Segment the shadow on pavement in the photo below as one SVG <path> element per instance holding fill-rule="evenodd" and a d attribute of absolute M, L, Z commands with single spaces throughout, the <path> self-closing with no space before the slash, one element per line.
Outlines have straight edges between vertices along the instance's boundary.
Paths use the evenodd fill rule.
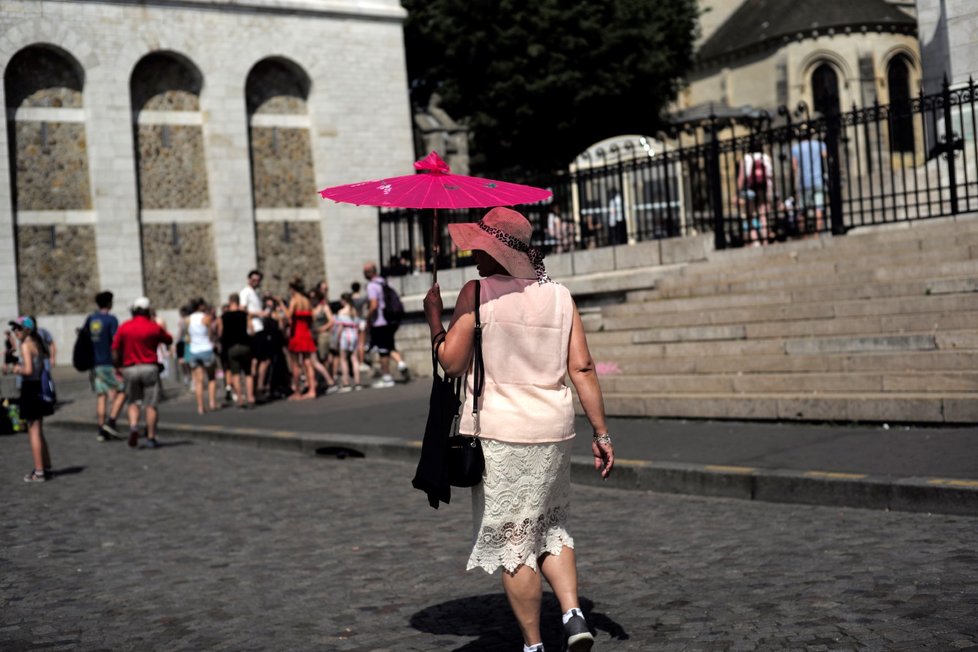
<path fill-rule="evenodd" d="M 177 441 L 160 440 L 158 443 L 158 449 L 167 448 L 190 445 L 195 445 L 195 441 L 185 440 L 175 440 Z M 141 449 L 148 448 L 145 443 L 140 443 L 139 448 Z"/>
<path fill-rule="evenodd" d="M 328 446 L 324 447 L 320 447 L 315 449 L 316 456 L 336 457 L 337 459 L 356 458 L 364 458 L 365 454 L 358 450 L 352 448 L 341 446 Z"/>
<path fill-rule="evenodd" d="M 56 477 L 79 474 L 83 472 L 87 468 L 84 466 L 72 466 L 61 469 L 52 469 L 52 475 Z"/>
<path fill-rule="evenodd" d="M 427 607 L 411 616 L 410 625 L 419 631 L 437 635 L 449 635 L 478 638 L 455 649 L 454 652 L 500 652 L 518 649 L 522 638 L 504 593 L 498 593 L 457 599 Z M 558 601 L 552 593 L 544 592 L 542 608 L 542 634 L 544 645 L 547 649 L 564 650 L 564 636 L 561 624 L 561 612 Z M 630 639 L 623 627 L 604 614 L 593 612 L 593 601 L 581 597 L 581 607 L 596 634 L 596 639 L 605 638 L 601 632 L 616 640 Z"/>

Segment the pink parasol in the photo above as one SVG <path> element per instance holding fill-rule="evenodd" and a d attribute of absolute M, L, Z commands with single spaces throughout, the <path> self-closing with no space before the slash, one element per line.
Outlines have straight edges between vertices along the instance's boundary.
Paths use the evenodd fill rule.
<path fill-rule="evenodd" d="M 437 208 L 471 208 L 505 206 L 543 201 L 552 196 L 551 191 L 535 187 L 456 174 L 452 174 L 449 167 L 436 152 L 432 152 L 413 165 L 421 174 L 408 175 L 332 187 L 321 190 L 320 195 L 325 199 L 358 205 L 405 208 L 430 208 L 435 209 L 432 227 L 433 264 L 433 281 L 437 280 L 438 239 Z"/>

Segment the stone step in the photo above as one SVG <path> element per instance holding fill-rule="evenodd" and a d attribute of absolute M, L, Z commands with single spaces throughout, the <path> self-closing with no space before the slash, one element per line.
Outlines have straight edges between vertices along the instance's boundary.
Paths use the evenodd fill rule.
<path fill-rule="evenodd" d="M 897 266 L 914 265 L 918 266 L 942 262 L 965 261 L 975 258 L 975 247 L 978 243 L 978 234 L 973 243 L 949 243 L 946 248 L 921 250 L 918 243 L 913 243 L 915 247 L 883 253 L 877 251 L 867 255 L 854 256 L 849 252 L 838 252 L 834 255 L 815 259 L 805 259 L 799 256 L 787 256 L 775 258 L 762 258 L 750 265 L 727 267 L 714 263 L 706 263 L 688 266 L 679 273 L 664 278 L 659 285 L 662 289 L 696 285 L 721 277 L 726 282 L 742 282 L 759 279 L 801 276 L 825 277 L 837 274 L 848 274 L 862 270 L 874 270 Z"/>
<path fill-rule="evenodd" d="M 603 395 L 607 413 L 616 416 L 701 418 L 706 419 L 839 421 L 859 422 L 968 424 L 978 422 L 978 398 L 969 393 L 945 393 L 938 396 L 911 392 L 879 394 L 808 394 L 788 392 L 746 396 L 725 394 L 666 394 L 610 393 Z"/>
<path fill-rule="evenodd" d="M 651 375 L 664 376 L 672 374 L 753 373 L 874 372 L 884 373 L 903 372 L 948 372 L 978 370 L 978 350 L 927 351 L 903 352 L 897 355 L 890 353 L 803 355 L 757 355 L 749 357 L 731 356 L 647 357 L 638 355 L 626 355 L 610 358 L 591 350 L 600 374 Z M 633 353 L 641 349 L 632 346 Z"/>
<path fill-rule="evenodd" d="M 793 275 L 728 282 L 720 271 L 717 275 L 717 280 L 710 282 L 705 280 L 699 283 L 676 285 L 671 285 L 664 279 L 650 292 L 644 295 L 645 300 L 739 294 L 766 293 L 817 288 L 872 285 L 879 283 L 958 277 L 978 276 L 978 260 L 952 261 L 903 265 L 899 267 L 855 270 L 844 274 L 829 273 L 824 275 Z"/>
<path fill-rule="evenodd" d="M 788 322 L 799 320 L 826 320 L 837 318 L 868 316 L 922 315 L 928 313 L 945 314 L 958 311 L 978 311 L 978 292 L 963 294 L 946 294 L 905 297 L 887 297 L 870 299 L 830 301 L 791 304 L 780 304 L 679 312 L 669 312 L 659 313 L 644 309 L 650 306 L 634 306 L 644 308 L 639 314 L 628 314 L 628 306 L 620 305 L 602 307 L 600 319 L 592 319 L 590 324 L 585 324 L 589 329 L 610 331 L 656 327 L 673 327 L 699 325 L 720 325 Z"/>
<path fill-rule="evenodd" d="M 978 311 L 963 311 L 950 313 L 930 313 L 903 315 L 860 316 L 823 319 L 803 319 L 791 321 L 775 322 L 770 321 L 723 325 L 668 327 L 626 331 L 608 331 L 612 333 L 631 332 L 633 344 L 691 341 L 813 337 L 843 335 L 879 335 L 926 331 L 932 332 L 964 330 L 978 325 Z"/>
<path fill-rule="evenodd" d="M 610 394 L 624 393 L 679 394 L 767 394 L 788 391 L 796 393 L 884 393 L 893 392 L 938 393 L 947 392 L 974 393 L 974 398 L 978 401 L 978 371 L 927 373 L 902 371 L 885 373 L 860 372 L 808 373 L 749 373 L 649 375 L 613 375 L 600 377 L 602 390 Z"/>
<path fill-rule="evenodd" d="M 726 339 L 637 344 L 629 345 L 622 342 L 622 337 L 630 335 L 629 331 L 593 333 L 588 335 L 590 349 L 595 358 L 610 362 L 625 359 L 668 357 L 704 357 L 738 355 L 801 355 L 886 353 L 898 355 L 915 351 L 958 350 L 978 350 L 978 330 L 955 330 L 943 332 L 928 332 L 830 337 L 773 338 L 754 340 L 734 340 Z"/>
<path fill-rule="evenodd" d="M 882 282 L 865 285 L 851 284 L 847 282 L 799 289 L 783 289 L 752 294 L 724 294 L 708 296 L 674 297 L 662 298 L 653 290 L 638 291 L 626 293 L 626 302 L 604 307 L 605 314 L 612 316 L 627 314 L 676 312 L 687 310 L 713 310 L 734 307 L 746 307 L 758 305 L 793 304 L 827 301 L 923 296 L 927 295 L 972 292 L 978 290 L 978 274 L 964 275 L 941 278 L 924 275 L 918 279 L 895 282 Z"/>

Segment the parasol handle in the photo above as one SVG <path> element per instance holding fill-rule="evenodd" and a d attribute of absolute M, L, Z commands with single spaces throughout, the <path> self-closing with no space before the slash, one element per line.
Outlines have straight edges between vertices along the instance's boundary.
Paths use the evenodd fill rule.
<path fill-rule="evenodd" d="M 437 282 L 437 274 L 438 260 L 440 252 L 440 240 L 438 236 L 439 232 L 438 219 L 438 208 L 433 209 L 432 232 L 431 240 L 432 244 L 432 286 Z"/>

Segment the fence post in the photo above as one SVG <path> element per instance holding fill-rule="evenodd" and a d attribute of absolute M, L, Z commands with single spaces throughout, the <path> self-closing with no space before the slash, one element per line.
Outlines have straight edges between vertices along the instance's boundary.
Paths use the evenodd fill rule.
<path fill-rule="evenodd" d="M 942 86 L 942 95 L 944 126 L 944 150 L 947 163 L 950 200 L 951 214 L 956 216 L 959 212 L 954 149 L 963 149 L 963 143 L 958 143 L 953 127 L 951 108 L 951 102 L 950 83 L 945 73 Z"/>
<path fill-rule="evenodd" d="M 718 137 L 717 120 L 716 116 L 711 114 L 709 119 L 710 131 L 710 141 L 707 159 L 707 170 L 711 195 L 711 204 L 714 221 L 714 246 L 716 250 L 721 250 L 727 247 L 723 210 L 722 183 L 720 165 L 720 145 Z"/>
<path fill-rule="evenodd" d="M 832 235 L 844 235 L 846 231 L 843 218 L 843 205 L 841 193 L 842 189 L 841 177 L 840 136 L 842 114 L 834 110 L 827 118 L 826 142 L 829 190 L 829 207 Z"/>

